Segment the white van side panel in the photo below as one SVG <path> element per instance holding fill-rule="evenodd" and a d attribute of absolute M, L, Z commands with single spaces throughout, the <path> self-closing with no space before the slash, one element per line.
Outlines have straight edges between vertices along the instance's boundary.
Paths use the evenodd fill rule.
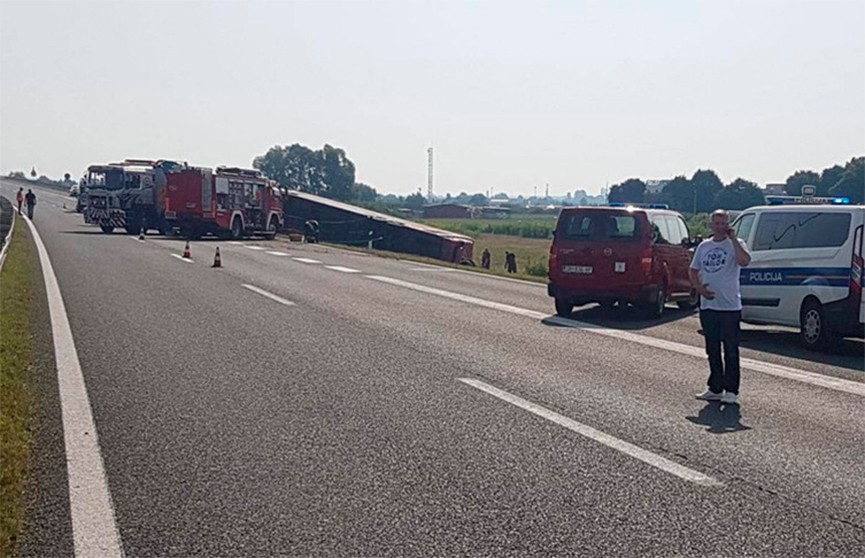
<path fill-rule="evenodd" d="M 851 259 L 854 248 L 854 235 L 863 221 L 865 209 L 858 207 L 844 208 L 852 214 L 848 239 L 840 247 L 802 248 L 752 251 L 752 260 L 750 265 L 742 270 L 740 278 L 743 306 L 742 319 L 747 322 L 784 325 L 794 327 L 799 327 L 799 316 L 803 301 L 809 296 L 815 296 L 823 305 L 845 299 L 850 295 L 851 273 Z M 760 221 L 765 213 L 764 208 L 753 208 L 746 213 L 756 213 L 756 219 L 745 241 L 753 247 Z M 865 299 L 860 307 L 860 321 L 865 321 Z M 789 211 L 803 211 L 804 207 L 786 206 Z M 810 206 L 807 210 L 821 211 Z"/>

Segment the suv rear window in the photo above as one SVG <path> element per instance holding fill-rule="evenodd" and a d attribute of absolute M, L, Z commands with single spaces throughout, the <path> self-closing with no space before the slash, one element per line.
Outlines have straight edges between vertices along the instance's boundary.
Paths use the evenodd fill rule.
<path fill-rule="evenodd" d="M 637 238 L 639 231 L 637 220 L 633 215 L 595 212 L 596 213 L 577 213 L 563 217 L 559 226 L 559 232 L 564 238 L 579 239 L 621 239 L 625 240 Z"/>

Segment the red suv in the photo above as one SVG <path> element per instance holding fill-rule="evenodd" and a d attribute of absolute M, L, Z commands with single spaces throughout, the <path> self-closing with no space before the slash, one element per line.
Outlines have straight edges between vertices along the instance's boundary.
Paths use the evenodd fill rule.
<path fill-rule="evenodd" d="M 597 302 L 603 307 L 610 307 L 617 302 L 621 305 L 630 303 L 645 310 L 650 317 L 660 317 L 667 301 L 676 301 L 681 308 L 694 308 L 698 302 L 698 295 L 690 285 L 688 269 L 697 239 L 692 239 L 685 221 L 679 213 L 664 208 L 618 207 L 584 207 L 563 209 L 558 220 L 550 253 L 548 295 L 555 298 L 556 313 L 561 316 L 569 316 L 574 306 Z"/>

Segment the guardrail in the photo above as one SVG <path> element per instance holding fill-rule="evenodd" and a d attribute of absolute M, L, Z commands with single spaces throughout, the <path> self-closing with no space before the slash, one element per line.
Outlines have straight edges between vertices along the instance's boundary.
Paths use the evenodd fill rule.
<path fill-rule="evenodd" d="M 0 270 L 2 270 L 6 257 L 9 245 L 16 218 L 16 212 L 11 202 L 6 198 L 0 195 Z"/>

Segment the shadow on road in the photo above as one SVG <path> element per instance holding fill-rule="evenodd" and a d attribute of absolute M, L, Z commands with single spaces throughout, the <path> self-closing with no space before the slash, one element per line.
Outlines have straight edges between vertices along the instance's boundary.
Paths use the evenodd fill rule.
<path fill-rule="evenodd" d="M 865 372 L 865 344 L 861 340 L 845 339 L 836 347 L 827 352 L 818 352 L 808 349 L 801 345 L 798 333 L 793 331 L 747 329 L 743 328 L 741 333 L 740 342 L 741 347 L 774 354 L 848 369 L 859 372 Z"/>
<path fill-rule="evenodd" d="M 749 430 L 752 428 L 741 423 L 741 413 L 739 405 L 723 405 L 719 402 L 707 402 L 697 416 L 685 416 L 687 420 L 695 424 L 708 427 L 705 431 L 715 434 L 723 434 Z"/>
<path fill-rule="evenodd" d="M 666 308 L 661 318 L 657 319 L 644 317 L 640 309 L 628 306 L 622 307 L 618 305 L 609 309 L 603 308 L 597 305 L 580 308 L 572 312 L 568 319 L 576 320 L 607 328 L 626 330 L 643 330 L 677 321 L 695 314 L 696 310 L 684 310 L 671 306 Z M 562 327 L 561 324 L 557 324 L 553 321 L 543 320 L 544 325 Z"/>

